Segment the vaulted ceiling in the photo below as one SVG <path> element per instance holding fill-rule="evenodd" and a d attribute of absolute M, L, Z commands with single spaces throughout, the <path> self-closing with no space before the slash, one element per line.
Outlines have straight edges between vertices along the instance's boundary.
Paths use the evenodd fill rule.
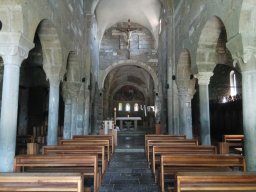
<path fill-rule="evenodd" d="M 161 4 L 159 0 L 99 0 L 97 3 L 95 13 L 96 11 L 96 15 L 98 26 L 98 36 L 100 40 L 101 40 L 105 30 L 115 24 L 119 22 L 127 22 L 129 18 L 132 22 L 137 23 L 149 29 L 154 37 L 157 45 L 158 38 L 157 38 L 159 27 L 159 21 L 161 9 Z"/>

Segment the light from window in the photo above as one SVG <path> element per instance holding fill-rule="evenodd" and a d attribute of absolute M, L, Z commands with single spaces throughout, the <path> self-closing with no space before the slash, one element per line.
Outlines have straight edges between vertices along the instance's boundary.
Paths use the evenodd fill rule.
<path fill-rule="evenodd" d="M 134 106 L 134 111 L 138 111 L 139 110 L 139 106 L 138 103 L 135 103 Z"/>
<path fill-rule="evenodd" d="M 222 102 L 222 103 L 226 103 L 227 101 L 226 97 L 223 97 Z"/>
<path fill-rule="evenodd" d="M 122 103 L 119 103 L 118 106 L 118 111 L 122 111 Z"/>
<path fill-rule="evenodd" d="M 128 102 L 125 107 L 125 111 L 128 111 L 129 113 L 130 109 L 130 104 Z"/>
<path fill-rule="evenodd" d="M 160 18 L 159 23 L 159 34 L 161 34 L 162 28 L 162 20 Z"/>
<path fill-rule="evenodd" d="M 234 71 L 232 70 L 230 73 L 230 95 L 233 96 L 237 95 L 236 82 L 236 76 Z"/>

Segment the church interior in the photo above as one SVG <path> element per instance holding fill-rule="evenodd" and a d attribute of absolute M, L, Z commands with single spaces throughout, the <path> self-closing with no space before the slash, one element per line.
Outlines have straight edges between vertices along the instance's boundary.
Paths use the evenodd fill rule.
<path fill-rule="evenodd" d="M 89 181 L 81 184 L 80 188 L 72 191 L 93 191 L 97 192 L 122 191 L 187 191 L 175 183 L 180 172 L 171 173 L 161 164 L 165 156 L 183 154 L 188 160 L 193 150 L 185 141 L 176 153 L 170 152 L 180 144 L 180 140 L 185 140 L 199 146 L 194 153 L 198 156 L 209 157 L 214 154 L 203 154 L 200 147 L 213 147 L 215 153 L 212 159 L 230 156 L 239 158 L 240 165 L 231 164 L 223 177 L 239 176 L 248 178 L 239 180 L 249 183 L 232 184 L 237 189 L 244 190 L 241 186 L 252 186 L 248 191 L 256 191 L 256 93 L 256 0 L 250 0 L 25 0 L 1 0 L 0 5 L 0 182 L 0 191 L 16 191 L 15 187 L 9 190 L 3 187 L 12 178 L 27 176 L 32 172 L 41 176 L 45 174 L 67 182 L 71 180 L 59 179 L 64 176 L 74 177 L 73 170 L 86 180 L 88 176 L 81 169 L 70 166 L 65 174 L 53 165 L 58 155 L 75 157 L 81 155 L 80 161 L 86 154 L 97 158 L 100 171 L 89 171 Z M 47 157 L 47 149 L 55 147 L 63 151 Z M 92 155 L 93 151 L 101 147 L 111 154 Z M 44 159 L 52 164 L 45 169 L 35 164 Z M 151 159 L 152 150 L 165 150 L 155 158 Z M 56 187 L 51 191 L 63 191 L 63 184 L 52 183 Z M 183 168 L 193 176 L 199 170 Z M 59 147 L 70 141 L 76 143 L 68 147 Z M 234 191 L 229 187 L 223 187 L 218 190 Z M 84 141 L 80 145 L 73 141 L 80 139 Z M 220 163 L 224 172 L 225 159 Z M 219 167 L 208 172 L 220 172 Z M 17 188 L 21 187 L 18 182 L 12 181 Z M 51 172 L 62 172 L 56 176 Z M 65 185 L 71 188 L 74 184 Z M 34 156 L 36 162 L 32 165 Z M 170 168 L 175 165 L 165 165 Z"/>

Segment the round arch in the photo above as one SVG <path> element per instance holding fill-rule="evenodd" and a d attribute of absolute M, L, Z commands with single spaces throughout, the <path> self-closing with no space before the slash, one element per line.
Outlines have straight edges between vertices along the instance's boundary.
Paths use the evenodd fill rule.
<path fill-rule="evenodd" d="M 216 59 L 216 50 L 218 42 L 222 29 L 225 28 L 225 27 L 222 21 L 219 17 L 216 16 L 212 16 L 205 24 L 205 25 L 202 30 L 199 39 L 198 46 L 196 54 L 196 63 L 198 71 L 199 72 L 212 72 L 216 65 L 217 60 Z"/>
<path fill-rule="evenodd" d="M 153 80 L 154 84 L 154 89 L 156 93 L 158 89 L 158 84 L 157 75 L 153 69 L 151 67 L 144 63 L 136 60 L 124 60 L 122 61 L 121 61 L 114 63 L 109 66 L 103 71 L 101 71 L 101 78 L 99 82 L 99 88 L 102 90 L 104 87 L 104 83 L 107 76 L 112 70 L 118 67 L 123 66 L 137 66 L 142 68 L 150 74 Z"/>
<path fill-rule="evenodd" d="M 177 69 L 176 73 L 177 77 L 177 80 L 176 80 L 178 88 L 182 88 L 184 87 L 193 90 L 194 93 L 195 83 L 195 79 L 193 78 L 193 74 L 191 68 L 191 60 L 190 53 L 188 49 L 185 49 L 181 52 L 178 63 L 176 70 Z"/>
<path fill-rule="evenodd" d="M 112 91 L 111 97 L 113 97 L 119 89 L 120 89 L 124 86 L 128 86 L 126 85 L 131 86 L 132 86 L 139 90 L 142 94 L 143 93 L 145 99 L 146 97 L 145 96 L 146 94 L 144 90 L 142 89 L 144 88 L 142 88 L 135 83 L 128 82 L 130 83 L 125 83 L 118 86 Z"/>
<path fill-rule="evenodd" d="M 66 70 L 66 75 L 67 79 L 66 80 L 70 82 L 80 82 L 81 80 L 80 73 L 80 69 L 78 59 L 77 53 L 73 51 L 70 51 L 69 55 L 68 56 Z"/>

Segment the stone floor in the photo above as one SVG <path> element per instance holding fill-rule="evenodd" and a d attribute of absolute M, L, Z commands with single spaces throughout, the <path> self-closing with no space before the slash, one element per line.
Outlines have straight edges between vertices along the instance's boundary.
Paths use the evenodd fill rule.
<path fill-rule="evenodd" d="M 158 185 L 155 184 L 153 175 L 151 170 L 148 166 L 144 151 L 144 131 L 119 131 L 118 134 L 118 145 L 114 154 L 114 155 L 109 164 L 106 172 L 102 181 L 100 192 L 110 192 L 114 191 L 119 192 L 160 192 Z"/>

